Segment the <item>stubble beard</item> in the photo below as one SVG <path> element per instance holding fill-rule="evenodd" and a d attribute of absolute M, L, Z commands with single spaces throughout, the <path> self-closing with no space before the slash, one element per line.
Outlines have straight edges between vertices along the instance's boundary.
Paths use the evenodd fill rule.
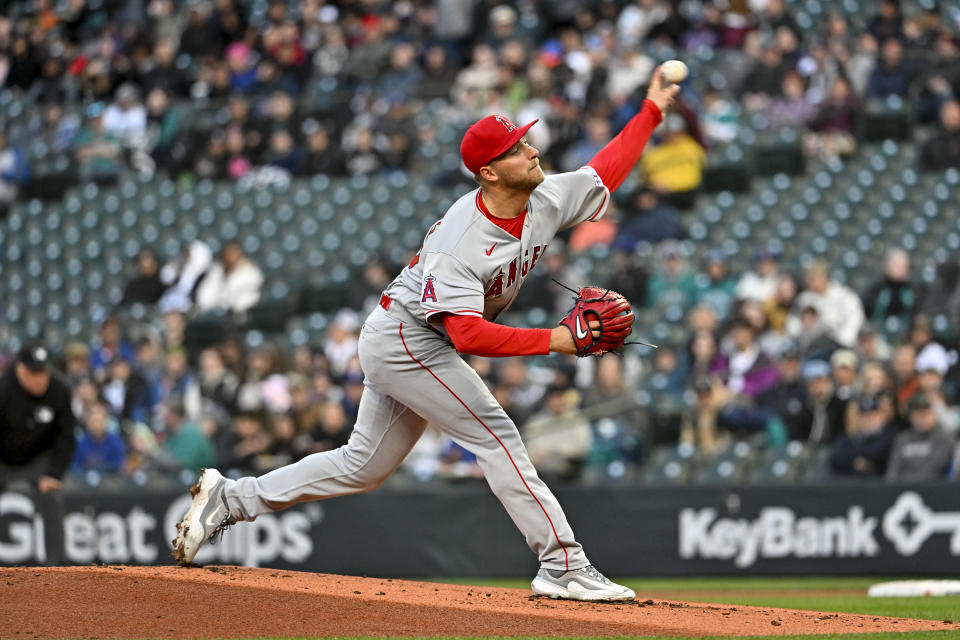
<path fill-rule="evenodd" d="M 504 186 L 512 190 L 531 192 L 545 180 L 545 175 L 538 164 L 535 171 L 529 171 L 521 177 L 515 179 L 506 177 L 500 178 L 503 182 Z"/>

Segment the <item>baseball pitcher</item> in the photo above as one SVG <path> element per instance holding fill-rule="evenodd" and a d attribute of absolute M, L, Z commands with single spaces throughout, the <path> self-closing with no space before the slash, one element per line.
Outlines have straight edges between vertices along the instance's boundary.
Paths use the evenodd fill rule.
<path fill-rule="evenodd" d="M 194 500 L 179 526 L 172 555 L 180 564 L 190 564 L 201 546 L 230 525 L 303 502 L 368 491 L 378 487 L 398 467 L 430 422 L 475 455 L 488 483 L 539 558 L 541 568 L 532 583 L 533 594 L 555 598 L 610 601 L 633 599 L 634 592 L 605 578 L 590 563 L 555 497 L 535 472 L 516 427 L 460 353 L 494 357 L 556 353 L 584 355 L 617 349 L 630 333 L 633 317 L 623 297 L 595 288 L 584 288 L 569 315 L 554 329 L 512 328 L 495 322 L 517 296 L 521 286 L 557 232 L 604 215 L 612 191 L 620 185 L 639 158 L 648 139 L 680 88 L 663 82 L 659 68 L 654 72 L 643 108 L 608 145 L 580 170 L 546 177 L 540 167 L 538 150 L 528 144 L 524 135 L 536 121 L 519 127 L 500 114 L 484 118 L 468 128 L 461 145 L 461 158 L 480 186 L 462 197 L 428 231 L 420 251 L 385 290 L 378 307 L 366 318 L 359 340 L 359 356 L 366 380 L 357 420 L 348 443 L 339 449 L 311 455 L 262 476 L 229 480 L 213 469 L 204 469 L 192 491 Z"/>

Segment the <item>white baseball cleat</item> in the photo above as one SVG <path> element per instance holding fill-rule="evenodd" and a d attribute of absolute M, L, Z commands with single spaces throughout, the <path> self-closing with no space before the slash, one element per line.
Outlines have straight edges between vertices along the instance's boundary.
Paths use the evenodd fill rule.
<path fill-rule="evenodd" d="M 189 566 L 202 545 L 212 538 L 223 533 L 226 528 L 236 523 L 237 519 L 230 514 L 223 495 L 227 480 L 215 469 L 202 469 L 197 482 L 190 490 L 193 497 L 192 503 L 181 522 L 177 524 L 177 535 L 173 542 L 172 556 L 180 565 Z"/>
<path fill-rule="evenodd" d="M 541 568 L 531 584 L 534 595 L 544 596 L 556 599 L 566 599 L 586 601 L 618 601 L 631 600 L 635 598 L 635 591 L 612 582 L 591 565 L 571 571 L 553 570 Z"/>

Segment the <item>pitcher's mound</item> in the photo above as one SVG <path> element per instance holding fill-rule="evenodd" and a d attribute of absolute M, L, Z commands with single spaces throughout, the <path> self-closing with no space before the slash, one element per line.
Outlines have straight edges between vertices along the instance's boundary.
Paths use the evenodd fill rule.
<path fill-rule="evenodd" d="M 0 635 L 6 638 L 212 638 L 388 635 L 393 636 L 465 636 L 742 635 L 898 631 L 929 629 L 960 629 L 956 623 L 725 605 L 697 604 L 640 599 L 622 604 L 592 604 L 533 598 L 529 591 L 221 566 L 199 568 L 98 566 L 90 567 L 0 569 Z"/>

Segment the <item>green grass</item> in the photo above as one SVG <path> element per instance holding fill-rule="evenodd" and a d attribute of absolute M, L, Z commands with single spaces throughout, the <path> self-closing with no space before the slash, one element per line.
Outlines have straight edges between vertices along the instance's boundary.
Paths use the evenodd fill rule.
<path fill-rule="evenodd" d="M 938 620 L 960 621 L 960 597 L 869 598 L 866 594 L 869 586 L 887 579 L 855 577 L 855 578 L 647 578 L 622 579 L 622 583 L 634 589 L 640 598 L 668 599 L 787 608 Z M 502 587 L 529 588 L 529 580 L 499 579 L 474 580 L 439 581 Z M 895 634 L 901 640 L 910 636 Z"/>

